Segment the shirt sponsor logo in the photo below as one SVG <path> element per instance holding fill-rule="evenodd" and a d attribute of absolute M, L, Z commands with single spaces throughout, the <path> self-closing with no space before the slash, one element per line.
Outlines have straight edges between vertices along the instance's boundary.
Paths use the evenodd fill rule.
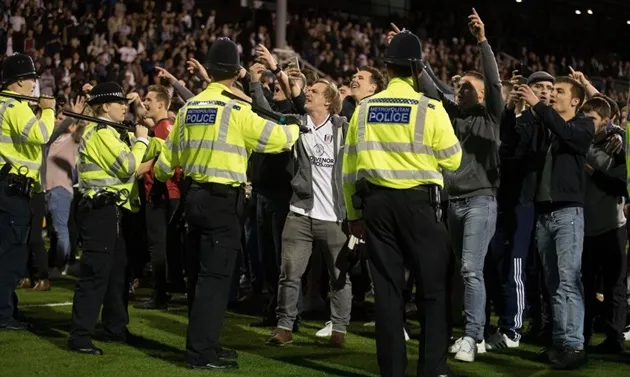
<path fill-rule="evenodd" d="M 331 168 L 334 166 L 335 160 L 334 158 L 317 157 L 313 156 L 309 156 L 312 165 L 319 167 Z"/>
<path fill-rule="evenodd" d="M 185 117 L 185 124 L 205 124 L 210 125 L 216 123 L 217 109 L 215 108 L 203 108 L 201 109 L 187 109 Z"/>
<path fill-rule="evenodd" d="M 328 134 L 324 136 L 324 139 L 325 143 L 329 144 L 331 143 L 333 139 L 333 135 L 332 134 Z"/>
<path fill-rule="evenodd" d="M 369 108 L 368 115 L 368 123 L 397 124 L 408 124 L 410 119 L 411 107 L 409 106 L 373 106 Z"/>

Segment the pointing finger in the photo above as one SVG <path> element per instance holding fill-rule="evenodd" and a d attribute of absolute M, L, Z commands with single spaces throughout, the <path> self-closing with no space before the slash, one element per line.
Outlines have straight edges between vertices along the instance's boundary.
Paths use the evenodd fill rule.
<path fill-rule="evenodd" d="M 396 33 L 400 33 L 401 31 L 394 23 L 390 23 L 390 25 L 392 28 Z"/>

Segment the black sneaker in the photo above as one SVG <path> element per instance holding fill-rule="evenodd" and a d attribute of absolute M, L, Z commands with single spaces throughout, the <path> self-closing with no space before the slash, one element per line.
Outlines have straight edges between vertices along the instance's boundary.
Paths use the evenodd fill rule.
<path fill-rule="evenodd" d="M 553 364 L 557 363 L 560 358 L 561 354 L 561 350 L 556 347 L 550 347 L 544 349 L 537 354 L 536 360 L 542 363 L 549 363 Z"/>
<path fill-rule="evenodd" d="M 586 352 L 582 349 L 583 350 L 578 350 L 570 348 L 564 348 L 560 354 L 558 360 L 553 363 L 552 368 L 562 370 L 570 370 L 577 369 L 587 364 L 587 359 Z"/>

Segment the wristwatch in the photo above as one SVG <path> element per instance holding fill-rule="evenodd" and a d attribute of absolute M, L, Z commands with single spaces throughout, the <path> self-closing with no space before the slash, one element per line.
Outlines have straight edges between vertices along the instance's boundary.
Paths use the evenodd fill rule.
<path fill-rule="evenodd" d="M 282 69 L 280 65 L 278 64 L 276 69 L 271 72 L 275 75 L 276 75 L 282 71 Z"/>

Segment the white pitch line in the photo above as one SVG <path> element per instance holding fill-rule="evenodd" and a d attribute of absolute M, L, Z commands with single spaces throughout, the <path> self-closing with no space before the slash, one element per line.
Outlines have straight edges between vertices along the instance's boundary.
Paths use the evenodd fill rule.
<path fill-rule="evenodd" d="M 66 306 L 70 306 L 74 303 L 70 302 L 63 302 L 61 303 L 56 303 L 38 304 L 34 304 L 18 305 L 18 308 L 28 308 L 47 307 L 55 307 Z"/>

